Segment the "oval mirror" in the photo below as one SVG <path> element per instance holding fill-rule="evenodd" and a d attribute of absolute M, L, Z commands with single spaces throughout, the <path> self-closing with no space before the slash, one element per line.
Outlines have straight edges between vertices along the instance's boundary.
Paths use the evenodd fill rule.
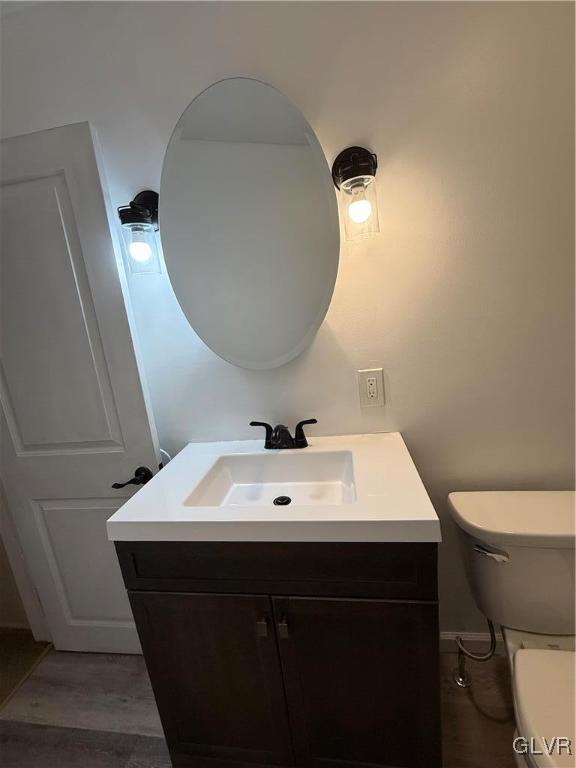
<path fill-rule="evenodd" d="M 323 152 L 314 132 L 297 108 L 272 86 L 251 79 L 233 78 L 213 84 L 192 102 L 181 117 L 170 140 L 164 161 L 160 193 L 159 225 L 166 264 L 176 297 L 194 330 L 213 351 L 227 361 L 246 368 L 265 369 L 280 366 L 301 353 L 311 342 L 329 307 L 337 274 L 339 251 L 339 227 L 335 190 Z"/>

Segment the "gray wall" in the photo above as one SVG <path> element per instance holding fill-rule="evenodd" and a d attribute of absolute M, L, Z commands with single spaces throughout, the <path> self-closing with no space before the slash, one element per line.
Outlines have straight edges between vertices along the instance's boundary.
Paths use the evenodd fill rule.
<path fill-rule="evenodd" d="M 482 630 L 483 624 L 465 586 L 445 501 L 448 490 L 484 488 L 565 488 L 572 485 L 573 447 L 573 49 L 574 9 L 571 3 L 199 3 L 83 3 L 52 8 L 42 5 L 6 17 L 2 45 L 2 133 L 7 136 L 90 119 L 100 135 L 114 205 L 126 204 L 140 188 L 158 187 L 163 154 L 173 126 L 190 100 L 213 81 L 232 75 L 252 76 L 275 85 L 297 104 L 315 129 L 329 161 L 345 146 L 359 142 L 379 153 L 380 236 L 359 244 L 343 244 L 338 282 L 329 314 L 311 349 L 290 365 L 272 372 L 252 372 L 232 367 L 215 357 L 199 340 L 181 315 L 165 275 L 133 278 L 131 290 L 161 441 L 168 450 L 177 451 L 186 441 L 254 437 L 246 423 L 252 418 L 290 421 L 316 415 L 321 433 L 401 430 L 444 523 L 441 563 L 442 626 L 448 630 Z M 387 407 L 359 411 L 355 369 L 384 366 Z"/>

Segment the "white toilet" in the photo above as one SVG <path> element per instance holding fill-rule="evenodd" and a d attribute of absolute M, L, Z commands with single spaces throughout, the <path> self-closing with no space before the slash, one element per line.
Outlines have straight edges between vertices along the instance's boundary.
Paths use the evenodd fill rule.
<path fill-rule="evenodd" d="M 576 764 L 575 701 L 575 493 L 571 491 L 490 491 L 486 492 L 454 492 L 449 495 L 450 508 L 462 535 L 463 555 L 469 581 L 479 609 L 495 624 L 501 625 L 511 667 L 517 730 L 520 738 L 516 745 L 524 754 L 516 753 L 517 765 L 524 768 L 573 768 Z M 553 736 L 570 740 L 570 751 L 564 742 L 552 742 Z"/>

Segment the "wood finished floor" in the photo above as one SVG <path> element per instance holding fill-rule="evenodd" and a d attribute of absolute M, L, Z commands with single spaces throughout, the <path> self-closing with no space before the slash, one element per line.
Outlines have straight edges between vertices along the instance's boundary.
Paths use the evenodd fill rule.
<path fill-rule="evenodd" d="M 51 652 L 0 712 L 0 763 L 3 768 L 170 768 L 170 763 L 151 689 L 142 657 Z M 487 663 L 471 665 L 474 687 L 466 691 L 453 687 L 450 674 L 457 658 L 452 654 L 442 654 L 442 700 L 445 768 L 515 768 L 511 748 L 514 726 L 506 658 L 497 657 Z"/>
<path fill-rule="evenodd" d="M 21 629 L 0 627 L 0 709 L 12 693 L 18 687 L 47 651 L 49 644 L 42 642 L 35 642 L 31 632 L 27 629 Z"/>

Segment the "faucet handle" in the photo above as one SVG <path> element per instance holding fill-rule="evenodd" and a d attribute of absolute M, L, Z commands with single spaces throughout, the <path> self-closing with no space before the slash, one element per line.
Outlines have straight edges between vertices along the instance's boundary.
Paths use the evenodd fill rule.
<path fill-rule="evenodd" d="M 294 439 L 294 443 L 296 448 L 303 448 L 308 446 L 308 442 L 305 434 L 303 428 L 305 425 L 318 423 L 317 419 L 313 418 L 300 421 L 296 426 Z"/>
<path fill-rule="evenodd" d="M 265 449 L 270 449 L 272 446 L 272 441 L 273 429 L 271 425 L 267 423 L 263 422 L 255 421 L 251 421 L 249 426 L 259 426 L 264 427 L 266 431 L 265 440 Z"/>

